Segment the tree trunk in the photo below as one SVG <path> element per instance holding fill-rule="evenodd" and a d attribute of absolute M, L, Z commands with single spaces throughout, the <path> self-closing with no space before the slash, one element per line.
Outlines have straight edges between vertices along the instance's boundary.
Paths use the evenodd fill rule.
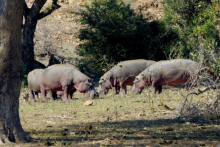
<path fill-rule="evenodd" d="M 21 125 L 19 115 L 19 96 L 20 92 L 21 82 L 23 67 L 21 59 L 21 39 L 22 33 L 21 33 L 23 9 L 24 0 L 15 0 L 11 1 L 7 0 L 0 0 L 0 84 L 0 139 L 0 143 L 8 142 L 6 140 L 20 142 L 27 141 L 27 137 Z"/>
<path fill-rule="evenodd" d="M 28 18 L 30 19 L 25 19 L 25 23 L 23 29 L 23 42 L 22 49 L 23 47 L 22 54 L 22 59 L 25 64 L 26 67 L 25 72 L 27 72 L 27 73 L 33 69 L 34 67 L 33 68 L 34 62 L 34 35 L 36 28 L 37 23 L 37 19 Z"/>
<path fill-rule="evenodd" d="M 47 0 L 35 0 L 31 8 L 28 8 L 27 4 L 25 2 L 24 5 L 24 13 L 25 21 L 23 31 L 23 42 L 22 49 L 23 47 L 22 54 L 22 59 L 26 67 L 25 72 L 26 73 L 27 73 L 35 68 L 34 51 L 34 44 L 33 39 L 34 41 L 34 34 L 36 29 L 37 21 L 41 19 L 52 13 L 52 12 L 60 7 L 57 3 L 57 0 L 53 0 L 52 3 L 52 8 L 44 12 L 40 12 Z"/>

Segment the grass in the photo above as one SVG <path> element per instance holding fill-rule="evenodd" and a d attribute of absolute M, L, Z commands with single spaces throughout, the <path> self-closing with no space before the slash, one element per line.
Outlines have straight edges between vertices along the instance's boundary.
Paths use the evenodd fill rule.
<path fill-rule="evenodd" d="M 33 102 L 35 101 L 24 102 L 21 98 L 20 111 L 20 116 L 23 128 L 34 138 L 34 142 L 21 145 L 24 146 L 147 146 L 192 146 L 220 146 L 220 125 L 216 124 L 210 124 L 192 123 L 177 119 L 179 111 L 184 100 L 182 95 L 186 95 L 186 90 L 174 88 L 170 89 L 164 89 L 162 94 L 158 95 L 153 94 L 153 90 L 151 88 L 144 91 L 144 93 L 136 96 L 129 94 L 125 96 L 121 93 L 118 95 L 113 95 L 113 92 L 105 96 L 93 100 L 93 106 L 84 106 L 83 103 L 88 100 L 79 93 L 74 94 L 74 99 L 64 102 L 60 100 L 44 102 Z M 208 97 L 212 97 L 216 95 L 216 91 L 210 91 L 201 95 L 191 97 L 194 102 L 205 102 Z"/>

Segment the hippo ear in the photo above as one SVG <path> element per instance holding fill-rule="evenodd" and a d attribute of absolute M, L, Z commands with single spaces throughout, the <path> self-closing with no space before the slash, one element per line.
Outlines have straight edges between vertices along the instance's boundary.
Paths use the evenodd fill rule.
<path fill-rule="evenodd" d="M 94 81 L 92 79 L 88 79 L 88 82 L 91 83 Z"/>

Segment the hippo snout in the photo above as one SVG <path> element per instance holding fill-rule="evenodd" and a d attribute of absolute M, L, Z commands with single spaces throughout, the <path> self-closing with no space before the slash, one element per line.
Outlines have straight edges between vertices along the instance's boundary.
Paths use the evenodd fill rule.
<path fill-rule="evenodd" d="M 97 89 L 99 95 L 106 95 L 108 93 L 108 89 L 99 87 Z"/>
<path fill-rule="evenodd" d="M 135 86 L 134 84 L 131 89 L 131 92 L 134 94 L 138 94 L 138 90 Z"/>
<path fill-rule="evenodd" d="M 138 88 L 137 86 L 133 85 L 131 89 L 131 92 L 136 95 L 137 94 L 141 94 L 141 93 L 143 89 L 144 88 Z"/>
<path fill-rule="evenodd" d="M 92 98 L 96 98 L 99 97 L 99 93 L 95 90 L 93 90 L 95 89 L 91 90 L 86 93 L 86 97 L 94 99 Z"/>

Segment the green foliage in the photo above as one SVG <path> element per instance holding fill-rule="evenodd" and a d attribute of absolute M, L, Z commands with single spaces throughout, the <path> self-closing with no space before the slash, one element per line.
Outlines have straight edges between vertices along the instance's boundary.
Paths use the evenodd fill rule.
<path fill-rule="evenodd" d="M 189 58 L 193 58 L 198 61 L 202 59 L 204 64 L 213 66 L 218 69 L 220 65 L 217 61 L 220 59 L 219 57 L 220 53 L 219 52 L 219 46 L 217 42 L 219 41 L 218 32 L 216 29 L 216 18 L 219 13 L 219 2 L 216 0 L 189 0 L 185 1 L 181 0 L 164 0 L 165 6 L 164 17 L 163 22 L 167 27 L 168 31 L 169 29 L 175 31 L 178 36 L 176 40 L 169 48 L 169 53 L 173 58 L 178 57 Z"/>
<path fill-rule="evenodd" d="M 78 55 L 83 56 L 83 58 L 79 63 L 80 68 L 86 67 L 90 72 L 98 74 L 102 74 L 104 71 L 108 70 L 111 66 L 120 61 L 125 60 L 141 58 L 157 60 L 164 59 L 166 58 L 164 52 L 165 44 L 169 44 L 171 39 L 176 37 L 171 31 L 166 31 L 164 24 L 156 21 L 151 22 L 146 18 L 143 17 L 141 9 L 137 12 L 136 12 L 129 7 L 131 6 L 126 4 L 119 0 L 93 0 L 90 5 L 85 5 L 83 9 L 78 13 L 81 17 L 80 21 L 84 26 L 80 31 L 78 38 L 84 42 L 79 45 Z"/>

